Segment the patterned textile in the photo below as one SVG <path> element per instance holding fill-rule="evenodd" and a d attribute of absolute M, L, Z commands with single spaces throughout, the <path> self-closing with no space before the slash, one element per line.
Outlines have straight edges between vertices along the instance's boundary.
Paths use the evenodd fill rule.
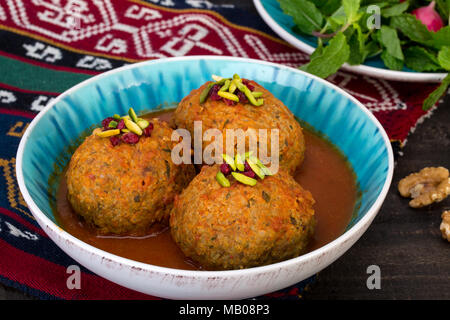
<path fill-rule="evenodd" d="M 96 74 L 134 62 L 175 56 L 196 55 L 222 55 L 254 58 L 296 67 L 308 61 L 308 56 L 276 37 L 254 12 L 233 4 L 216 4 L 202 0 L 152 0 L 146 1 L 128 0 L 0 0 L 0 258 L 0 282 L 43 299 L 149 299 L 153 298 L 116 285 L 96 275 L 82 267 L 82 290 L 69 290 L 66 285 L 68 265 L 77 264 L 56 246 L 39 227 L 29 211 L 19 191 L 15 177 L 15 156 L 20 139 L 33 117 L 59 94 L 74 85 Z M 346 72 L 340 72 L 329 79 L 361 101 L 381 122 L 393 142 L 400 146 L 405 142 L 408 134 L 418 121 L 431 114 L 432 110 L 426 113 L 421 109 L 422 101 L 437 85 L 422 83 L 400 83 L 360 76 Z M 306 285 L 314 279 L 308 279 L 300 284 L 259 298 L 280 298 L 297 299 Z"/>

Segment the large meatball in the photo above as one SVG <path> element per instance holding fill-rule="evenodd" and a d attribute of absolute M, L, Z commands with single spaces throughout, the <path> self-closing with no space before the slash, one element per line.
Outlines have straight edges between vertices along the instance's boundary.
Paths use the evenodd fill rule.
<path fill-rule="evenodd" d="M 145 234 L 154 222 L 163 222 L 168 223 L 168 216 L 172 207 L 174 198 L 190 181 L 195 176 L 195 171 L 192 165 L 175 165 L 171 160 L 171 151 L 172 143 L 170 138 L 172 131 L 167 124 L 156 119 L 151 119 L 154 126 L 151 137 L 141 136 L 139 142 L 133 145 L 124 143 L 113 146 L 108 138 L 102 138 L 94 134 L 88 136 L 75 152 L 72 157 L 66 175 L 69 201 L 74 210 L 88 222 L 97 227 L 101 234 Z"/>
<path fill-rule="evenodd" d="M 231 187 L 221 187 L 214 177 L 219 170 L 217 166 L 204 166 L 201 171 L 181 194 L 176 197 L 170 218 L 171 233 L 174 240 L 186 255 L 209 269 L 235 269 L 253 267 L 277 262 L 298 256 L 304 252 L 314 231 L 315 223 L 313 206 L 314 200 L 310 192 L 305 190 L 285 171 L 279 171 L 276 175 L 268 176 L 253 186 L 244 185 L 230 177 Z"/>
<path fill-rule="evenodd" d="M 242 103 L 241 101 L 235 105 L 230 105 L 221 100 L 216 100 L 209 98 L 203 103 L 200 103 L 200 96 L 202 92 L 211 82 L 207 82 L 199 88 L 194 90 L 179 103 L 175 113 L 175 122 L 178 127 L 187 129 L 194 139 L 194 121 L 202 121 L 202 128 L 203 132 L 208 129 L 216 128 L 222 131 L 224 139 L 223 149 L 225 154 L 226 146 L 226 129 L 241 129 L 245 131 L 249 128 L 253 129 L 258 133 L 258 129 L 267 129 L 269 133 L 267 138 L 269 154 L 271 149 L 270 142 L 270 129 L 279 129 L 279 160 L 280 166 L 285 168 L 292 174 L 295 170 L 302 162 L 304 158 L 305 146 L 305 142 L 301 127 L 290 110 L 279 100 L 273 96 L 270 92 L 255 82 L 244 80 L 252 86 L 254 91 L 262 92 L 262 98 L 265 100 L 262 106 L 256 107 L 249 103 Z M 203 149 L 211 142 L 203 141 Z M 261 139 L 257 133 L 257 138 Z"/>

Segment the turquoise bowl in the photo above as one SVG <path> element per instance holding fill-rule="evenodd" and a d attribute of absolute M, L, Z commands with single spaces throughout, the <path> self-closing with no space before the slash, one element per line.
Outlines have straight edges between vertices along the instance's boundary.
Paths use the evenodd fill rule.
<path fill-rule="evenodd" d="M 392 179 L 393 169 L 393 157 L 389 139 L 379 122 L 361 103 L 341 89 L 324 80 L 292 68 L 262 61 L 240 58 L 209 56 L 197 56 L 155 60 L 134 64 L 104 73 L 81 83 L 60 95 L 34 119 L 22 138 L 17 155 L 17 177 L 21 192 L 32 213 L 42 228 L 59 247 L 81 264 L 101 276 L 126 287 L 145 293 L 167 298 L 184 299 L 230 299 L 254 297 L 287 287 L 307 278 L 325 268 L 351 247 L 369 226 L 384 200 Z M 114 255 L 87 244 L 67 233 L 58 226 L 52 211 L 51 203 L 54 199 L 48 182 L 57 162 L 59 166 L 67 165 L 71 155 L 68 148 L 89 128 L 111 114 L 125 114 L 131 105 L 136 111 L 147 111 L 175 104 L 194 89 L 210 79 L 212 74 L 230 76 L 234 73 L 257 81 L 287 105 L 295 115 L 323 134 L 345 154 L 355 171 L 362 195 L 354 216 L 344 233 L 339 238 L 316 250 L 296 258 L 270 265 L 248 269 L 225 271 L 193 271 L 165 268 L 138 262 Z"/>

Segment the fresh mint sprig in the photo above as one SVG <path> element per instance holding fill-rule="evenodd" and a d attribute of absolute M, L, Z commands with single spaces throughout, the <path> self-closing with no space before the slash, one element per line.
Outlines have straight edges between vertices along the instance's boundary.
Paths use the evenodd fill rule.
<path fill-rule="evenodd" d="M 325 78 L 337 72 L 341 65 L 347 61 L 349 57 L 350 53 L 350 48 L 346 41 L 344 34 L 340 31 L 334 38 L 330 40 L 328 45 L 315 55 L 313 57 L 309 63 L 299 68 L 302 70 L 314 74 L 320 77 Z"/>
<path fill-rule="evenodd" d="M 449 24 L 450 6 L 450 0 L 436 0 L 436 8 L 446 25 L 437 32 L 432 32 L 410 12 L 417 8 L 428 5 L 430 1 L 422 0 L 408 0 L 400 2 L 399 0 L 278 0 L 283 11 L 293 17 L 296 26 L 295 30 L 306 35 L 317 37 L 318 44 L 316 49 L 310 57 L 310 62 L 300 67 L 300 69 L 324 78 L 336 73 L 343 64 L 357 65 L 361 64 L 368 58 L 379 56 L 387 67 L 392 70 L 401 70 L 406 67 L 419 72 L 441 72 L 450 71 L 450 28 Z M 446 91 L 450 83 L 450 76 L 447 76 L 436 90 L 432 92 L 423 104 L 423 109 L 427 110 L 433 106 Z M 379 25 L 374 28 L 368 25 L 372 14 L 368 9 L 376 5 L 380 10 Z"/>

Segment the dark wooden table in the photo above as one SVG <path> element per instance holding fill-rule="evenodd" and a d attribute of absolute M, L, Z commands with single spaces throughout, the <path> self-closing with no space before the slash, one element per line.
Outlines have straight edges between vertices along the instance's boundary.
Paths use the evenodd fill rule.
<path fill-rule="evenodd" d="M 450 169 L 450 95 L 447 95 L 444 103 L 437 108 L 431 117 L 418 125 L 414 133 L 408 137 L 408 141 L 403 150 L 403 156 L 399 158 L 395 166 L 392 184 L 386 199 L 379 213 L 369 228 L 356 244 L 339 259 L 319 274 L 318 279 L 304 295 L 305 299 L 450 299 L 450 243 L 442 239 L 440 230 L 441 214 L 444 210 L 450 210 L 450 197 L 441 202 L 422 209 L 413 209 L 408 207 L 408 199 L 402 198 L 397 191 L 397 185 L 400 179 L 411 173 L 430 166 L 442 166 Z M 381 289 L 368 290 L 366 283 L 368 276 L 366 268 L 371 265 L 380 266 L 381 276 Z"/>
<path fill-rule="evenodd" d="M 316 281 L 304 294 L 304 299 L 450 299 L 450 243 L 442 239 L 439 228 L 442 211 L 450 209 L 450 197 L 442 202 L 423 209 L 412 209 L 408 207 L 408 200 L 401 197 L 397 191 L 397 183 L 404 176 L 428 166 L 442 166 L 450 169 L 450 95 L 447 95 L 441 106 L 422 124 L 418 125 L 415 132 L 409 136 L 408 141 L 403 150 L 404 155 L 397 160 L 392 185 L 383 206 L 372 224 L 358 242 L 337 261 L 319 273 Z M 381 273 L 380 289 L 369 290 L 366 283 L 369 276 L 366 269 L 372 265 L 379 266 Z M 16 290 L 0 285 L 0 299 L 34 299 Z M 233 3 L 255 13 L 252 1 L 222 0 L 214 3 Z"/>

